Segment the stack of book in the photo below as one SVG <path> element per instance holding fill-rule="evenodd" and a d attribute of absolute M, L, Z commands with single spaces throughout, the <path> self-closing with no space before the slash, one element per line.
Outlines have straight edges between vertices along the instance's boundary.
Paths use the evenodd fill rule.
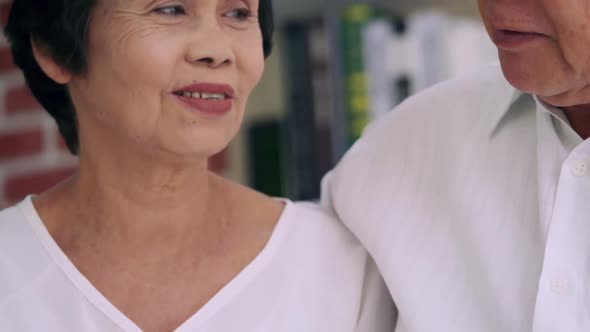
<path fill-rule="evenodd" d="M 437 12 L 428 12 L 406 17 L 364 4 L 354 4 L 345 7 L 338 14 L 327 14 L 320 17 L 290 21 L 280 31 L 284 41 L 282 48 L 286 93 L 286 117 L 279 130 L 281 163 L 280 178 L 283 195 L 290 198 L 307 200 L 319 198 L 319 184 L 323 175 L 333 167 L 347 150 L 361 135 L 367 124 L 381 117 L 410 95 L 441 81 L 495 60 L 496 54 L 495 49 L 487 37 L 484 28 L 478 21 L 451 17 Z"/>

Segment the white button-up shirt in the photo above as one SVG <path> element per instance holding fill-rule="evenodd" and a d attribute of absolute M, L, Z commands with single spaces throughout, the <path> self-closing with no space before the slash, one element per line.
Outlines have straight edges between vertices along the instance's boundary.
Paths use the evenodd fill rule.
<path fill-rule="evenodd" d="M 363 243 L 376 260 L 397 306 L 398 316 L 396 332 L 468 332 L 549 331 L 590 332 L 590 140 L 583 142 L 571 128 L 562 112 L 512 88 L 505 80 L 498 65 L 481 71 L 437 86 L 409 99 L 381 120 L 371 125 L 338 166 L 324 179 L 322 203 L 333 210 Z"/>

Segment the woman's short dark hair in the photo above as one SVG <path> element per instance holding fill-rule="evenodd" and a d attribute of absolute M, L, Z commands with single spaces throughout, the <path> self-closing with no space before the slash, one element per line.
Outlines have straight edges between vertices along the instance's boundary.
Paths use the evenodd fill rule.
<path fill-rule="evenodd" d="M 7 37 L 10 43 L 14 62 L 23 71 L 26 81 L 34 96 L 55 120 L 71 154 L 77 154 L 79 149 L 76 114 L 66 86 L 55 82 L 43 72 L 34 57 L 31 42 L 33 40 L 43 47 L 52 57 L 55 62 L 73 74 L 83 74 L 87 67 L 87 29 L 90 18 L 91 12 L 98 0 L 14 0 L 5 31 Z M 272 37 L 274 29 L 274 24 L 271 0 L 260 0 L 259 11 L 259 25 L 262 33 L 264 57 L 268 57 L 272 49 Z"/>

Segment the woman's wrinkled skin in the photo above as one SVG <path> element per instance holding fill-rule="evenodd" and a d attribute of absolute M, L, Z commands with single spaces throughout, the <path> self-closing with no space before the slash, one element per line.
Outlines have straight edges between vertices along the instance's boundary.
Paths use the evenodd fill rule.
<path fill-rule="evenodd" d="M 86 76 L 73 78 L 70 85 L 76 108 L 85 112 L 79 115 L 82 145 L 92 143 L 94 152 L 98 146 L 108 144 L 107 149 L 112 153 L 113 144 L 103 140 L 111 137 L 120 144 L 130 144 L 150 155 L 157 153 L 185 158 L 208 157 L 224 148 L 237 132 L 241 123 L 247 98 L 260 79 L 263 70 L 262 39 L 256 18 L 239 19 L 234 16 L 236 9 L 249 7 L 241 0 L 219 1 L 161 1 L 146 5 L 146 1 L 109 0 L 103 2 L 94 15 L 92 25 L 101 28 L 89 30 L 89 70 Z M 195 82 L 208 82 L 230 84 L 237 93 L 233 112 L 223 118 L 211 117 L 187 111 L 170 95 L 174 91 Z M 183 4 L 186 15 L 175 14 L 177 4 Z M 252 7 L 253 14 L 257 12 L 257 7 Z"/>

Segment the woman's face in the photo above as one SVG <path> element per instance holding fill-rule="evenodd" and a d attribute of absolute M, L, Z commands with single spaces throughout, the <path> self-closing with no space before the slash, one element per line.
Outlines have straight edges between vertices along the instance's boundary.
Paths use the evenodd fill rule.
<path fill-rule="evenodd" d="M 504 73 L 510 83 L 520 90 L 538 95 L 548 103 L 558 106 L 569 106 L 590 103 L 590 1 L 586 0 L 478 0 L 481 14 L 489 34 L 499 50 L 499 56 Z"/>
<path fill-rule="evenodd" d="M 163 152 L 185 157 L 207 157 L 223 149 L 235 135 L 240 126 L 248 96 L 261 78 L 264 65 L 261 32 L 257 21 L 258 0 L 100 0 L 93 12 L 88 35 L 88 74 L 73 77 L 68 86 L 78 113 L 81 150 L 98 144 L 110 149 L 137 148 L 151 152 Z"/>

